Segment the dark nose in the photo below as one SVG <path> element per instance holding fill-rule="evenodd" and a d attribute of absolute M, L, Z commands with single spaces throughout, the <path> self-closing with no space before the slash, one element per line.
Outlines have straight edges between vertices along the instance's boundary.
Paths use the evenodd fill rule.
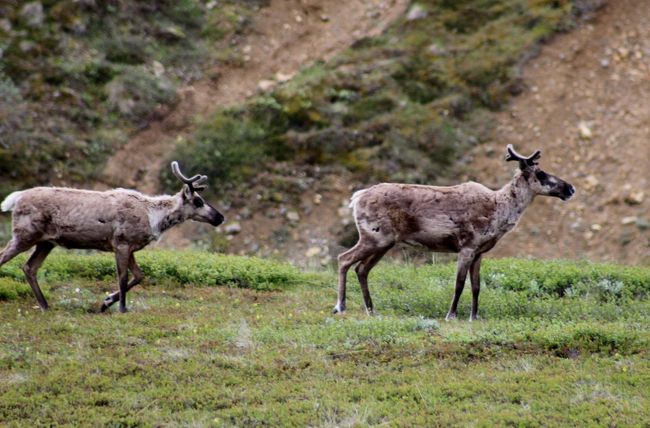
<path fill-rule="evenodd" d="M 225 219 L 223 215 L 221 213 L 217 212 L 216 212 L 213 218 L 212 225 L 216 227 L 223 223 Z"/>
<path fill-rule="evenodd" d="M 571 198 L 575 193 L 575 187 L 572 185 L 567 183 L 564 189 L 564 192 L 567 199 Z"/>

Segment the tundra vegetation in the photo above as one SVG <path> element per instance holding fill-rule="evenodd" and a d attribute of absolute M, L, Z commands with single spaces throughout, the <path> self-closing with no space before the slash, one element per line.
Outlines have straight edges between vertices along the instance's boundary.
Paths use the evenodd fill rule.
<path fill-rule="evenodd" d="M 205 2 L 197 0 L 53 1 L 0 1 L 0 177 L 0 196 L 19 186 L 26 187 L 53 181 L 84 183 L 97 177 L 107 156 L 127 140 L 128 134 L 164 113 L 165 107 L 176 103 L 176 89 L 202 77 L 207 66 L 237 62 L 237 51 L 231 46 L 231 37 L 237 37 L 246 31 L 255 8 L 266 1 L 221 0 L 216 7 L 207 8 Z"/>
<path fill-rule="evenodd" d="M 401 18 L 381 36 L 364 39 L 326 63 L 320 62 L 304 70 L 291 80 L 243 104 L 218 111 L 201 125 L 196 134 L 180 142 L 170 158 L 178 159 L 189 168 L 203 168 L 212 177 L 224 178 L 224 185 L 215 190 L 232 197 L 254 191 L 246 179 L 255 176 L 263 162 L 279 176 L 315 166 L 318 171 L 349 171 L 357 181 L 365 183 L 384 181 L 423 183 L 448 183 L 457 172 L 456 161 L 470 147 L 488 138 L 493 120 L 490 112 L 501 108 L 509 97 L 522 91 L 524 83 L 520 77 L 520 66 L 537 51 L 539 44 L 556 32 L 569 30 L 579 18 L 602 1 L 465 0 L 461 1 L 422 0 L 411 5 L 420 10 L 417 19 Z M 163 184 L 173 187 L 173 176 L 163 170 Z M 235 186 L 239 192 L 229 192 Z"/>
<path fill-rule="evenodd" d="M 392 425 L 643 425 L 650 417 L 650 358 L 650 268 L 562 261 L 488 260 L 483 261 L 482 321 L 444 323 L 456 268 L 454 264 L 408 265 L 384 263 L 371 272 L 377 314 L 369 318 L 362 310 L 360 286 L 351 278 L 349 312 L 343 317 L 328 314 L 334 295 L 335 271 L 303 272 L 281 262 L 204 253 L 143 251 L 138 261 L 147 279 L 129 294 L 129 315 L 88 313 L 99 299 L 114 290 L 114 259 L 107 255 L 82 255 L 55 250 L 38 274 L 53 309 L 44 313 L 37 309 L 20 268 L 27 258 L 21 255 L 0 269 L 0 420 L 11 426 L 45 424 L 92 424 L 121 426 L 190 424 L 200 426 L 265 425 L 335 426 Z M 458 317 L 466 319 L 471 311 L 468 296 L 459 303 Z"/>

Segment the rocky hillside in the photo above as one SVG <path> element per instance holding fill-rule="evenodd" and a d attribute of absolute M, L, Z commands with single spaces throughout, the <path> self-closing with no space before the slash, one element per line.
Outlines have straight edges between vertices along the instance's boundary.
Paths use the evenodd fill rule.
<path fill-rule="evenodd" d="M 200 225 L 187 225 L 166 235 L 159 245 L 169 247 L 195 246 L 214 251 L 280 256 L 307 263 L 324 264 L 356 238 L 346 201 L 353 190 L 380 181 L 450 184 L 470 178 L 498 187 L 509 178 L 511 168 L 500 160 L 508 141 L 522 151 L 543 148 L 546 168 L 575 182 L 580 196 L 569 204 L 541 199 L 525 218 L 521 228 L 495 250 L 498 254 L 601 259 L 639 262 L 648 261 L 647 166 L 643 105 L 644 77 L 647 73 L 644 20 L 649 12 L 632 0 L 605 5 L 601 0 L 526 1 L 522 0 L 356 0 L 336 4 L 322 0 L 275 0 L 181 1 L 150 0 L 144 2 L 118 1 L 13 2 L 0 4 L 0 93 L 0 193 L 34 183 L 80 183 L 93 180 L 96 187 L 131 186 L 148 192 L 177 190 L 178 184 L 166 169 L 169 161 L 177 158 L 188 173 L 202 172 L 211 176 L 211 198 L 225 213 L 229 222 L 216 232 Z"/>
<path fill-rule="evenodd" d="M 587 24 L 544 45 L 539 55 L 523 69 L 524 92 L 511 103 L 506 110 L 496 115 L 498 125 L 489 143 L 475 149 L 468 158 L 466 176 L 496 185 L 506 181 L 510 169 L 501 162 L 503 147 L 510 142 L 525 151 L 542 150 L 544 154 L 541 163 L 546 169 L 572 181 L 579 190 L 570 204 L 544 198 L 538 198 L 517 229 L 503 240 L 495 250 L 497 256 L 513 255 L 552 258 L 567 258 L 640 263 L 650 263 L 650 143 L 650 28 L 647 24 L 650 17 L 650 3 L 641 1 L 623 0 L 609 3 Z"/>
<path fill-rule="evenodd" d="M 252 15 L 265 1 L 240 0 L 209 2 L 194 0 L 126 0 L 38 1 L 0 1 L 0 193 L 4 194 L 13 187 L 47 183 L 83 183 L 100 177 L 102 169 L 98 167 L 138 129 L 144 128 L 166 114 L 179 101 L 178 89 L 203 77 L 207 66 L 242 61 L 240 56 L 229 43 L 246 32 Z"/>

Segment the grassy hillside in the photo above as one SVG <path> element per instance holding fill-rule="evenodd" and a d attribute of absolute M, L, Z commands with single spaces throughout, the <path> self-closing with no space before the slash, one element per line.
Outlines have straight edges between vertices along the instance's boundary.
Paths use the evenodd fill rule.
<path fill-rule="evenodd" d="M 452 294 L 453 265 L 414 266 L 382 264 L 371 275 L 371 290 L 380 316 L 366 317 L 360 306 L 362 299 L 354 280 L 350 287 L 350 307 L 346 316 L 331 316 L 329 312 L 336 298 L 333 272 L 303 273 L 283 264 L 258 260 L 171 252 L 144 252 L 139 258 L 150 279 L 129 294 L 131 313 L 123 315 L 87 313 L 113 287 L 110 256 L 84 256 L 56 253 L 44 265 L 42 277 L 53 309 L 46 314 L 34 309 L 34 297 L 3 294 L 0 311 L 0 419 L 9 425 L 72 424 L 229 426 L 234 425 L 428 425 L 642 425 L 650 417 L 647 391 L 650 387 L 648 351 L 650 343 L 650 269 L 585 263 L 506 260 L 485 262 L 480 322 L 442 322 Z M 24 290 L 16 261 L 0 269 L 2 286 Z M 468 317 L 470 298 L 468 293 L 461 300 L 460 316 Z"/>
<path fill-rule="evenodd" d="M 102 168 L 97 168 L 115 148 L 126 141 L 129 133 L 165 113 L 167 106 L 176 101 L 176 89 L 202 76 L 206 65 L 237 60 L 237 53 L 229 46 L 230 38 L 246 30 L 255 6 L 265 2 L 232 0 L 209 4 L 198 0 L 94 1 L 3 1 L 0 5 L 0 177 L 0 192 L 12 182 L 24 185 L 56 181 L 81 182 L 94 177 Z"/>
<path fill-rule="evenodd" d="M 499 109 L 509 97 L 523 90 L 518 68 L 534 52 L 537 45 L 556 32 L 571 29 L 579 16 L 599 1 L 466 0 L 462 1 L 423 0 L 413 2 L 409 12 L 381 36 L 362 40 L 330 62 L 317 64 L 305 70 L 292 80 L 240 106 L 217 112 L 187 141 L 181 141 L 170 159 L 179 159 L 190 170 L 200 170 L 220 181 L 219 191 L 223 193 L 259 172 L 259 164 L 284 162 L 277 175 L 292 175 L 295 167 L 314 166 L 350 171 L 361 181 L 392 180 L 414 182 L 434 182 L 449 174 L 461 154 L 488 135 L 492 121 L 489 111 Z M 171 184 L 174 178 L 165 169 L 163 180 Z M 288 192 L 282 186 L 283 180 L 278 179 L 278 192 Z"/>

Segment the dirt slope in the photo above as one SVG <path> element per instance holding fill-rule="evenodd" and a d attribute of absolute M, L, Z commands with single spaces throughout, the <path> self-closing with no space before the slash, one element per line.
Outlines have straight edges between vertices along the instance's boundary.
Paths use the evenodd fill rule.
<path fill-rule="evenodd" d="M 525 214 L 518 228 L 502 240 L 493 252 L 492 256 L 528 256 L 550 258 L 581 258 L 629 263 L 650 262 L 650 231 L 647 223 L 650 219 L 650 9 L 650 2 L 642 0 L 613 0 L 591 21 L 575 31 L 555 38 L 542 48 L 541 54 L 524 67 L 523 77 L 528 89 L 497 117 L 498 124 L 493 141 L 474 150 L 468 163 L 469 178 L 500 188 L 509 178 L 513 168 L 502 161 L 506 144 L 511 143 L 524 154 L 539 148 L 543 153 L 541 164 L 546 170 L 570 181 L 577 187 L 577 196 L 567 204 L 553 198 L 538 198 Z"/>
<path fill-rule="evenodd" d="M 301 68 L 318 59 L 327 59 L 360 38 L 378 34 L 391 22 L 403 12 L 408 4 L 408 0 L 348 0 L 341 2 L 322 0 L 272 0 L 268 7 L 261 8 L 255 17 L 250 34 L 238 43 L 239 48 L 244 56 L 245 67 L 216 69 L 205 75 L 219 75 L 218 79 L 204 79 L 181 91 L 181 100 L 170 114 L 162 120 L 151 123 L 149 127 L 133 136 L 130 141 L 109 160 L 104 171 L 104 183 L 109 186 L 135 187 L 145 192 L 156 192 L 158 177 L 164 156 L 179 136 L 187 135 L 193 128 L 194 119 L 207 117 L 217 108 L 241 102 L 258 90 L 261 81 L 272 80 L 276 76 L 281 80 L 292 75 Z"/>

